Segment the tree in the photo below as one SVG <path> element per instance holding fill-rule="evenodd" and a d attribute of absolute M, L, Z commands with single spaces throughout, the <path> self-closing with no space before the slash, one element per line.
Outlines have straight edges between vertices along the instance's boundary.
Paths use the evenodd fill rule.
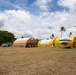
<path fill-rule="evenodd" d="M 40 39 L 36 38 L 37 43 L 40 41 L 38 40 Z"/>
<path fill-rule="evenodd" d="M 62 32 L 67 30 L 64 28 L 66 27 L 62 26 L 60 27 L 61 35 L 62 38 Z"/>
<path fill-rule="evenodd" d="M 24 36 L 23 36 L 20 38 L 24 38 Z"/>
<path fill-rule="evenodd" d="M 69 38 L 72 34 L 72 33 L 71 31 L 69 34 Z"/>
<path fill-rule="evenodd" d="M 53 39 L 54 38 L 54 34 L 52 34 L 50 38 Z"/>
<path fill-rule="evenodd" d="M 13 33 L 6 31 L 1 31 L 0 29 L 0 44 L 9 42 L 14 43 L 12 42 L 16 39 Z"/>

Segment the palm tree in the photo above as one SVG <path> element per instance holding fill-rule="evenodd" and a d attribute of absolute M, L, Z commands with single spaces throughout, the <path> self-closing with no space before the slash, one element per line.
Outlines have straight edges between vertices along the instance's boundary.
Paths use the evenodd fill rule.
<path fill-rule="evenodd" d="M 72 33 L 71 31 L 69 34 L 69 38 L 72 34 Z"/>
<path fill-rule="evenodd" d="M 62 32 L 67 30 L 64 28 L 66 27 L 62 26 L 60 27 L 61 35 L 62 38 Z"/>
<path fill-rule="evenodd" d="M 50 38 L 53 39 L 54 38 L 54 34 L 52 34 Z"/>
<path fill-rule="evenodd" d="M 24 36 L 23 36 L 20 38 L 24 38 Z"/>

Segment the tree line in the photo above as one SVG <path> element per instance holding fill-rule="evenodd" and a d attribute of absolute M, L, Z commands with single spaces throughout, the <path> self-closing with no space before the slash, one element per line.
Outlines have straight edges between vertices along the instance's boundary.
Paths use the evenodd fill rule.
<path fill-rule="evenodd" d="M 61 37 L 62 37 L 63 32 L 67 31 L 65 30 L 67 29 L 63 26 L 60 27 Z M 55 37 L 54 33 L 53 35 L 52 33 L 50 38 L 53 39 Z M 72 33 L 71 31 L 69 34 L 69 38 L 72 34 Z"/>
<path fill-rule="evenodd" d="M 14 39 L 15 41 L 16 39 L 13 33 L 6 31 L 4 31 L 0 30 L 0 44 L 4 43 L 8 43 L 9 42 L 13 43 Z M 61 36 L 62 38 L 62 33 L 67 30 L 66 29 L 64 26 L 61 26 L 60 28 Z M 53 39 L 55 36 L 53 33 L 50 38 Z M 70 37 L 72 34 L 72 32 L 70 32 L 69 35 Z M 39 40 L 40 39 L 36 39 L 38 43 Z M 23 36 L 22 37 L 23 39 Z"/>
<path fill-rule="evenodd" d="M 0 44 L 4 43 L 8 43 L 9 42 L 14 43 L 12 42 L 16 39 L 13 33 L 6 31 L 4 31 L 0 30 Z"/>

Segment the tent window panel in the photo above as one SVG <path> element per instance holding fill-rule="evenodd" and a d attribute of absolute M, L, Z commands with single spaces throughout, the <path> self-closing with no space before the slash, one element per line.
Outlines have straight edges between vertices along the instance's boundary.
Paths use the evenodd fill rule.
<path fill-rule="evenodd" d="M 60 44 L 68 45 L 67 44 L 66 42 L 65 42 L 61 43 Z"/>
<path fill-rule="evenodd" d="M 70 41 L 60 40 L 60 44 L 68 45 L 66 44 Z"/>

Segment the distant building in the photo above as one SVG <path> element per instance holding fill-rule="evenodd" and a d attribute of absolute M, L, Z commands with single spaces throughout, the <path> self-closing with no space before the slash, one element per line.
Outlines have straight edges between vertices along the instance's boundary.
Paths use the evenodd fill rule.
<path fill-rule="evenodd" d="M 16 47 L 37 47 L 37 41 L 33 38 L 20 38 L 22 39 L 18 39 L 13 42 L 13 46 Z"/>

